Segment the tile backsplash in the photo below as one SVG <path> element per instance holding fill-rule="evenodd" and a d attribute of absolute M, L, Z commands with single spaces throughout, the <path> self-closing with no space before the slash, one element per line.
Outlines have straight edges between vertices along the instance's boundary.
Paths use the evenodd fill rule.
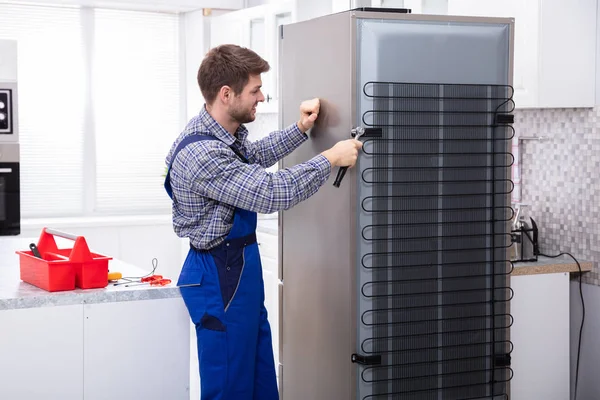
<path fill-rule="evenodd" d="M 522 210 L 525 215 L 533 217 L 538 226 L 540 251 L 546 254 L 557 254 L 561 252 L 570 252 L 576 259 L 595 262 L 593 272 L 583 274 L 583 282 L 600 286 L 598 264 L 600 256 L 600 106 L 593 109 L 546 109 L 516 110 L 514 127 L 518 137 L 543 137 L 543 140 L 520 140 L 521 202 L 530 205 Z"/>

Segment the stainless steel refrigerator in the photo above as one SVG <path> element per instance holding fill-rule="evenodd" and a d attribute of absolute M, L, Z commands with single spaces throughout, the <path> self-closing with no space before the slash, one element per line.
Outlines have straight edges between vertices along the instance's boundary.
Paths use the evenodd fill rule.
<path fill-rule="evenodd" d="M 402 10 L 358 9 L 283 26 L 279 31 L 280 126 L 297 122 L 300 101 L 315 97 L 322 99 L 321 113 L 308 141 L 279 164 L 282 169 L 304 161 L 361 131 L 364 144 L 356 166 L 348 170 L 338 186 L 333 184 L 339 170 L 335 169 L 325 187 L 308 200 L 279 214 L 280 340 L 279 385 L 283 400 L 418 399 L 508 399 L 510 371 L 510 272 L 512 267 L 507 250 L 510 245 L 511 139 L 514 134 L 512 88 L 514 19 L 419 15 Z"/>

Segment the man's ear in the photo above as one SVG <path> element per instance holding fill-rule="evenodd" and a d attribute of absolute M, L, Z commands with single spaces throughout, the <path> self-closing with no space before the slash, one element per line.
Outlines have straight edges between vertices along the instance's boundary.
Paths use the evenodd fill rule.
<path fill-rule="evenodd" d="M 230 86 L 225 85 L 224 84 L 219 91 L 218 96 L 219 100 L 224 103 L 227 104 L 233 99 L 234 95 L 233 91 Z"/>

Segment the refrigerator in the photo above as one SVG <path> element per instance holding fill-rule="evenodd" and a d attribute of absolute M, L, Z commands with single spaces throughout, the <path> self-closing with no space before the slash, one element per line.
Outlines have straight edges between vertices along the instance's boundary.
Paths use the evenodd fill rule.
<path fill-rule="evenodd" d="M 340 169 L 334 168 L 328 181 L 313 197 L 279 214 L 279 384 L 282 400 L 338 400 L 419 399 L 426 400 L 509 399 L 511 378 L 510 305 L 510 221 L 513 215 L 510 202 L 514 103 L 512 97 L 514 19 L 411 14 L 410 10 L 361 8 L 282 26 L 279 31 L 280 127 L 297 122 L 301 100 L 321 98 L 321 112 L 307 142 L 279 163 L 283 169 L 305 161 L 358 132 L 364 132 L 358 163 L 348 170 L 338 186 L 333 183 Z"/>

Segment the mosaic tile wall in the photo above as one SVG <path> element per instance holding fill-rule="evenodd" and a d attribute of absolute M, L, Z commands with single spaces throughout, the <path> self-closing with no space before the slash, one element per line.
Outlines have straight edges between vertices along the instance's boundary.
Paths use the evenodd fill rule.
<path fill-rule="evenodd" d="M 546 254 L 558 254 L 558 252 L 569 252 L 578 259 L 595 262 L 593 272 L 583 273 L 583 282 L 599 286 L 598 262 L 600 259 L 600 106 L 593 109 L 550 109 L 516 110 L 514 127 L 518 136 L 542 136 L 543 140 L 520 140 L 522 192 L 521 202 L 531 205 L 523 209 L 524 214 L 533 217 L 538 226 L 540 251 Z"/>

